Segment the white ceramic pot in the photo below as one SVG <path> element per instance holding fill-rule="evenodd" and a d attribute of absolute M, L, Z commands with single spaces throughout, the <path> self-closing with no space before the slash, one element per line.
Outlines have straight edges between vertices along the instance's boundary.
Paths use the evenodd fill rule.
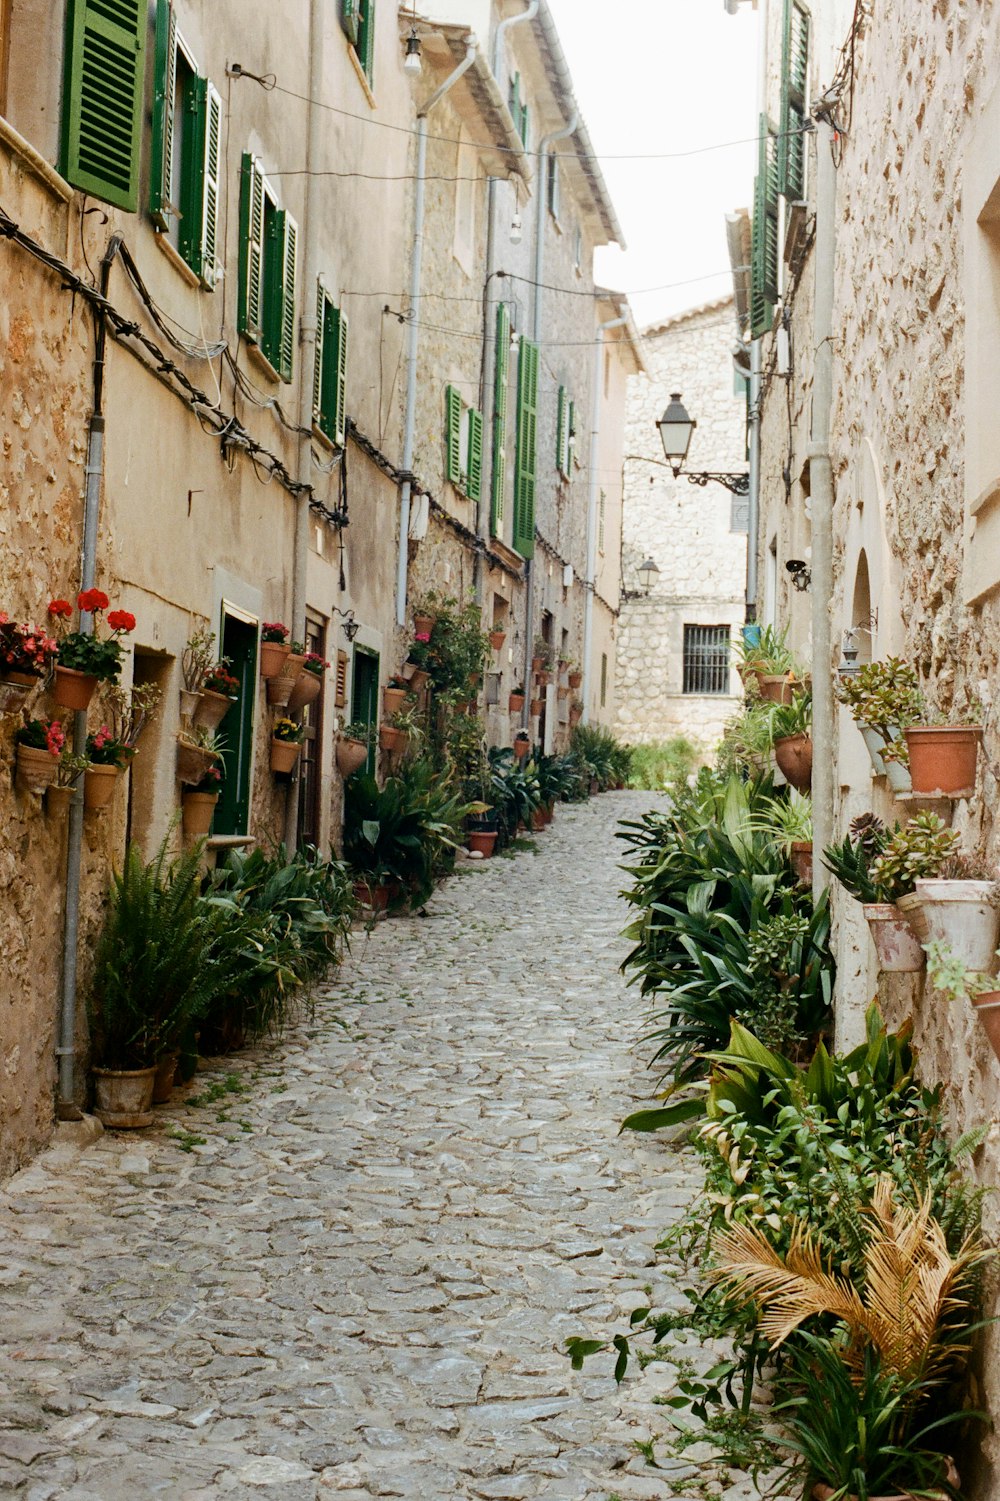
<path fill-rule="evenodd" d="M 862 723 L 859 728 L 870 757 L 874 774 L 878 776 L 886 775 L 886 766 L 882 758 L 881 751 L 884 747 L 884 741 L 877 731 Z"/>
<path fill-rule="evenodd" d="M 917 881 L 914 896 L 902 900 L 920 907 L 921 917 L 915 925 L 924 927 L 924 941 L 937 941 L 946 945 L 968 969 L 987 974 L 996 973 L 996 952 L 1000 935 L 1000 908 L 996 904 L 998 893 L 996 882 L 923 879 Z"/>
<path fill-rule="evenodd" d="M 916 973 L 924 968 L 925 957 L 920 941 L 900 907 L 893 904 L 864 904 L 863 913 L 868 923 L 879 961 L 880 971 L 890 973 Z"/>

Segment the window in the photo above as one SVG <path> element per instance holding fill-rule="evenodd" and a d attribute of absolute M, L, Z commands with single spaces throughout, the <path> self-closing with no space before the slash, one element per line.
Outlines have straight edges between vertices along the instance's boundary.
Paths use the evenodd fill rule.
<path fill-rule="evenodd" d="M 346 384 L 348 337 L 348 316 L 335 306 L 320 278 L 317 293 L 317 324 L 313 400 L 313 422 L 333 444 L 342 448 L 346 439 Z"/>
<path fill-rule="evenodd" d="M 67 0 L 67 25 L 64 70 L 61 169 L 66 179 L 86 193 L 130 212 L 137 210 L 140 143 L 143 107 L 147 21 L 147 0 Z"/>
<path fill-rule="evenodd" d="M 781 190 L 788 199 L 799 200 L 805 195 L 805 137 L 802 132 L 808 114 L 806 100 L 810 27 L 810 16 L 797 0 L 784 0 L 784 19 L 781 89 L 781 103 L 778 170 Z"/>
<path fill-rule="evenodd" d="M 535 534 L 535 493 L 537 454 L 537 418 L 539 346 L 522 337 L 520 341 L 518 376 L 517 451 L 514 505 L 513 547 L 526 559 L 533 557 Z"/>
<path fill-rule="evenodd" d="M 565 387 L 560 386 L 558 392 L 557 421 L 556 467 L 564 479 L 570 479 L 574 453 L 575 431 L 575 404 L 569 397 Z"/>
<path fill-rule="evenodd" d="M 375 35 L 375 0 L 340 0 L 342 28 L 352 44 L 359 63 L 369 83 L 373 80 L 374 41 Z"/>
<path fill-rule="evenodd" d="M 450 385 L 445 390 L 446 438 L 446 476 L 449 482 L 472 500 L 479 501 L 482 489 L 483 420 L 480 412 L 465 405 L 457 387 Z"/>
<path fill-rule="evenodd" d="M 379 712 L 379 685 L 380 657 L 374 650 L 355 645 L 354 650 L 351 721 L 366 724 L 369 728 L 378 726 Z M 375 775 L 377 751 L 377 737 L 371 734 L 369 742 L 369 752 L 365 768 L 368 774 Z"/>
<path fill-rule="evenodd" d="M 231 663 L 230 669 L 240 684 L 239 698 L 225 716 L 219 729 L 223 752 L 224 779 L 212 829 L 216 834 L 243 835 L 249 832 L 254 736 L 254 709 L 257 691 L 257 623 L 224 603 L 220 634 L 221 652 Z"/>
<path fill-rule="evenodd" d="M 494 365 L 494 401 L 491 498 L 491 534 L 500 537 L 503 531 L 507 433 L 507 407 L 511 329 L 510 310 L 504 302 L 497 306 Z"/>
<path fill-rule="evenodd" d="M 150 201 L 150 211 L 155 223 L 208 289 L 216 285 L 220 154 L 222 106 L 220 97 L 208 79 L 199 76 L 195 61 L 177 29 L 174 7 L 170 0 L 157 0 Z"/>
<path fill-rule="evenodd" d="M 548 158 L 547 185 L 547 203 L 548 209 L 553 218 L 558 222 L 560 206 L 560 188 L 559 165 L 557 153 L 551 153 Z"/>
<path fill-rule="evenodd" d="M 583 234 L 581 226 L 577 226 L 575 231 L 574 240 L 574 269 L 577 275 L 581 275 L 583 270 Z"/>
<path fill-rule="evenodd" d="M 778 294 L 778 211 L 779 177 L 777 141 L 773 127 L 763 115 L 759 119 L 758 173 L 755 179 L 751 253 L 751 336 L 756 339 L 772 327 L 774 307 Z"/>
<path fill-rule="evenodd" d="M 683 662 L 683 690 L 684 694 L 711 695 L 726 695 L 729 691 L 730 669 L 730 629 L 729 625 L 705 626 L 685 624 L 684 629 Z"/>
<path fill-rule="evenodd" d="M 242 166 L 238 322 L 239 331 L 262 352 L 283 381 L 292 381 L 294 352 L 294 310 L 297 227 L 290 215 L 278 207 L 277 199 L 261 171 L 259 162 L 249 153 L 244 153 Z"/>
<path fill-rule="evenodd" d="M 529 113 L 527 105 L 522 99 L 521 86 L 521 74 L 516 72 L 510 82 L 508 100 L 509 110 L 522 141 L 523 146 L 527 151 L 529 144 Z"/>

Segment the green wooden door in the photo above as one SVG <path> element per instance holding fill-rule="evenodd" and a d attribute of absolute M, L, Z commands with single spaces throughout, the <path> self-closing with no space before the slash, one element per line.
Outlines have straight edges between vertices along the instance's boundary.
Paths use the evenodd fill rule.
<path fill-rule="evenodd" d="M 355 646 L 354 659 L 351 720 L 355 722 L 362 722 L 377 729 L 379 714 L 379 657 L 377 653 L 367 648 Z M 377 741 L 373 734 L 370 743 L 366 772 L 373 775 L 376 767 Z"/>
<path fill-rule="evenodd" d="M 232 672 L 240 682 L 239 697 L 222 722 L 218 732 L 223 745 L 224 781 L 212 828 L 215 834 L 245 834 L 249 832 L 251 777 L 252 772 L 254 716 L 257 681 L 257 625 L 224 613 L 221 631 L 222 655 L 230 660 Z"/>

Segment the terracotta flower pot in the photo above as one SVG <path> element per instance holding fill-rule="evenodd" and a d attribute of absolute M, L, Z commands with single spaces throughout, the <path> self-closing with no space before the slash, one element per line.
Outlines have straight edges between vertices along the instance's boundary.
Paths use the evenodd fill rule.
<path fill-rule="evenodd" d="M 811 886 L 813 877 L 813 847 L 811 842 L 805 841 L 796 841 L 791 844 L 790 851 L 790 862 L 798 877 L 801 884 L 805 886 Z"/>
<path fill-rule="evenodd" d="M 430 680 L 430 674 L 423 669 L 407 664 L 403 664 L 409 667 L 408 680 L 411 692 L 415 694 L 420 693 L 426 688 Z"/>
<path fill-rule="evenodd" d="M 304 654 L 290 652 L 281 670 L 281 675 L 291 677 L 293 681 L 298 679 L 303 670 L 306 658 Z"/>
<path fill-rule="evenodd" d="M 29 693 L 39 684 L 40 678 L 34 674 L 10 672 L 0 677 L 0 714 L 15 712 L 21 707 Z"/>
<path fill-rule="evenodd" d="M 565 686 L 561 685 L 557 688 L 557 696 L 560 701 L 563 701 L 569 697 L 571 691 L 567 683 Z"/>
<path fill-rule="evenodd" d="M 511 693 L 509 696 L 509 713 L 519 713 L 523 711 L 525 696 L 524 694 Z"/>
<path fill-rule="evenodd" d="M 344 780 L 365 764 L 368 758 L 368 747 L 365 742 L 352 739 L 339 739 L 336 745 L 336 759 L 338 770 Z"/>
<path fill-rule="evenodd" d="M 213 731 L 219 726 L 236 700 L 212 690 L 205 690 L 201 695 L 193 715 L 193 724 Z"/>
<path fill-rule="evenodd" d="M 290 654 L 290 647 L 288 643 L 262 641 L 260 645 L 259 662 L 261 677 L 268 679 L 283 673 L 285 663 Z"/>
<path fill-rule="evenodd" d="M 266 695 L 268 704 L 275 707 L 287 707 L 296 681 L 291 675 L 281 673 L 266 678 Z"/>
<path fill-rule="evenodd" d="M 58 757 L 47 750 L 18 743 L 16 750 L 16 772 L 18 785 L 22 790 L 41 793 L 54 782 L 58 773 Z"/>
<path fill-rule="evenodd" d="M 414 634 L 417 639 L 425 639 L 429 638 L 433 630 L 436 617 L 426 614 L 414 614 Z"/>
<path fill-rule="evenodd" d="M 467 833 L 467 848 L 472 852 L 478 852 L 485 858 L 492 857 L 498 835 L 496 830 L 472 830 Z"/>
<path fill-rule="evenodd" d="M 996 953 L 1000 932 L 1000 907 L 996 906 L 997 884 L 991 881 L 919 879 L 915 884 L 915 893 L 900 899 L 899 905 L 924 943 L 933 940 L 943 943 L 962 961 L 966 968 L 985 974 L 993 973 L 996 966 Z"/>
<path fill-rule="evenodd" d="M 527 736 L 515 738 L 513 745 L 513 750 L 515 757 L 519 760 L 524 760 L 530 754 L 530 739 Z"/>
<path fill-rule="evenodd" d="M 530 708 L 530 712 L 532 716 L 540 716 L 544 708 L 544 700 L 540 698 L 531 699 Z"/>
<path fill-rule="evenodd" d="M 385 911 L 388 905 L 390 894 L 389 888 L 386 884 L 372 885 L 368 881 L 360 880 L 354 883 L 353 889 L 356 900 L 363 906 L 367 907 L 376 912 Z"/>
<path fill-rule="evenodd" d="M 297 713 L 319 697 L 322 689 L 322 679 L 320 675 L 309 670 L 304 670 L 295 680 L 287 706 L 290 713 Z"/>
<path fill-rule="evenodd" d="M 189 840 L 194 840 L 208 835 L 210 831 L 214 810 L 219 798 L 219 793 L 201 792 L 189 792 L 184 795 L 182 802 L 182 825 L 184 837 Z"/>
<path fill-rule="evenodd" d="M 539 673 L 545 668 L 545 658 L 541 656 L 533 656 L 531 665 L 533 673 Z"/>
<path fill-rule="evenodd" d="M 568 675 L 568 684 L 571 689 L 575 690 L 581 688 L 583 677 L 582 671 L 571 671 Z"/>
<path fill-rule="evenodd" d="M 177 742 L 177 779 L 187 785 L 199 783 L 215 763 L 218 757 L 197 744 L 178 737 Z"/>
<path fill-rule="evenodd" d="M 202 695 L 200 691 L 193 691 L 181 688 L 179 692 L 181 721 L 190 725 L 201 701 Z"/>
<path fill-rule="evenodd" d="M 811 737 L 803 732 L 792 736 L 779 737 L 774 743 L 774 752 L 777 765 L 791 786 L 801 792 L 807 792 L 811 787 L 812 778 L 813 744 Z"/>
<path fill-rule="evenodd" d="M 397 753 L 405 749 L 409 738 L 406 732 L 390 725 L 381 725 L 379 729 L 379 743 L 382 750 L 392 753 Z"/>
<path fill-rule="evenodd" d="M 46 812 L 50 817 L 60 820 L 66 819 L 76 789 L 71 786 L 64 786 L 53 783 L 48 786 L 45 794 Z"/>
<path fill-rule="evenodd" d="M 795 691 L 802 688 L 802 684 L 786 675 L 772 675 L 760 674 L 759 678 L 761 697 L 768 701 L 788 705 L 793 702 Z"/>
<path fill-rule="evenodd" d="M 52 693 L 53 701 L 59 706 L 78 711 L 87 710 L 97 686 L 98 680 L 95 676 L 56 664 Z"/>
<path fill-rule="evenodd" d="M 492 649 L 496 652 L 501 651 L 506 639 L 506 632 L 502 630 L 494 630 L 489 633 L 489 638 Z"/>
<path fill-rule="evenodd" d="M 84 773 L 84 795 L 83 806 L 86 811 L 96 811 L 105 809 L 111 801 L 116 787 L 119 770 L 118 766 L 100 765 L 90 765 Z"/>
<path fill-rule="evenodd" d="M 1000 1060 L 1000 991 L 988 991 L 970 997 L 977 1017 L 984 1029 L 996 1057 Z"/>
<path fill-rule="evenodd" d="M 921 727 L 907 728 L 905 735 L 909 750 L 910 772 L 914 792 L 926 795 L 946 795 L 954 797 L 971 797 L 975 792 L 978 749 L 984 733 L 981 726 Z"/>
<path fill-rule="evenodd" d="M 918 937 L 904 914 L 896 904 L 864 904 L 863 913 L 868 923 L 879 961 L 880 970 L 889 973 L 916 973 L 924 968 L 925 956 Z"/>
<path fill-rule="evenodd" d="M 542 832 L 546 826 L 546 821 L 544 809 L 540 807 L 533 810 L 531 827 L 534 832 Z"/>
<path fill-rule="evenodd" d="M 139 1070 L 120 1071 L 94 1068 L 96 1100 L 95 1113 L 105 1126 L 117 1129 L 126 1128 L 141 1128 L 152 1124 L 154 1117 L 151 1110 L 156 1068 L 151 1067 Z"/>
<path fill-rule="evenodd" d="M 387 687 L 383 691 L 383 706 L 385 714 L 391 717 L 403 711 L 406 702 L 407 694 L 405 690 L 397 688 Z"/>
<path fill-rule="evenodd" d="M 301 750 L 301 743 L 296 741 L 287 741 L 272 737 L 271 743 L 270 766 L 272 772 L 283 774 L 287 774 L 293 771 Z"/>
<path fill-rule="evenodd" d="M 552 681 L 552 672 L 544 669 L 536 673 L 538 683 L 542 686 L 548 686 Z"/>
<path fill-rule="evenodd" d="M 158 1060 L 155 1070 L 151 1103 L 156 1104 L 167 1103 L 170 1099 L 174 1086 L 176 1070 L 179 1059 L 179 1051 L 174 1050 L 165 1054 Z"/>
<path fill-rule="evenodd" d="M 825 1483 L 816 1483 L 812 1490 L 813 1501 L 828 1501 L 840 1492 Z M 911 1492 L 869 1497 L 871 1501 L 916 1501 Z M 960 1483 L 960 1478 L 951 1459 L 946 1457 L 946 1478 L 949 1484 L 957 1489 Z M 949 1501 L 949 1493 L 942 1491 L 924 1493 L 928 1501 Z M 852 1493 L 845 1501 L 858 1501 L 857 1496 Z"/>

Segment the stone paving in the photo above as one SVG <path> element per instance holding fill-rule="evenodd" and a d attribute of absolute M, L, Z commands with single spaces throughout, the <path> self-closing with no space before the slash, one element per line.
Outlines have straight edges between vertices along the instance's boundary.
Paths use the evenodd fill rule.
<path fill-rule="evenodd" d="M 605 1356 L 574 1374 L 562 1350 L 565 1337 L 619 1331 L 636 1304 L 676 1305 L 679 1297 L 652 1246 L 690 1200 L 697 1175 L 685 1155 L 658 1140 L 618 1135 L 618 1121 L 651 1082 L 633 1045 L 643 1014 L 617 971 L 624 947 L 615 821 L 651 803 L 650 795 L 621 793 L 565 810 L 537 841 L 538 853 L 462 868 L 421 914 L 355 934 L 352 954 L 321 992 L 314 1013 L 276 1045 L 212 1065 L 172 1102 L 149 1133 L 108 1133 L 85 1153 L 57 1146 L 0 1190 L 0 1494 L 35 1501 L 211 1501 L 377 1497 L 659 1501 L 678 1495 L 715 1493 L 688 1458 L 652 1470 L 635 1446 L 668 1426 L 652 1398 L 671 1384 L 672 1367 L 654 1364 L 616 1388 Z"/>

